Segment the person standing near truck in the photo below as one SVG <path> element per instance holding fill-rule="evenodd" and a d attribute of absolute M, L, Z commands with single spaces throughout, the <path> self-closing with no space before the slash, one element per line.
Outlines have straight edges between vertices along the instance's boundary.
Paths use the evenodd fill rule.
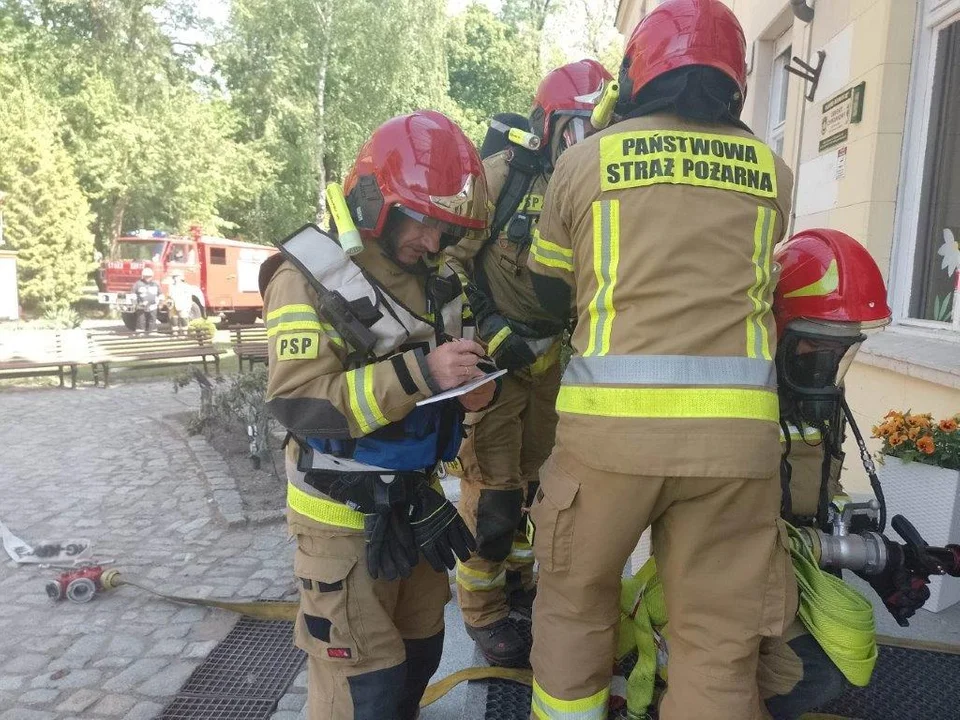
<path fill-rule="evenodd" d="M 151 334 L 156 331 L 157 315 L 161 293 L 160 285 L 154 279 L 154 270 L 149 267 L 144 267 L 141 273 L 141 278 L 133 286 L 131 291 L 136 297 L 136 308 L 135 313 L 136 317 L 135 334 L 139 335 L 144 333 Z"/>
<path fill-rule="evenodd" d="M 183 272 L 178 270 L 172 273 L 169 291 L 169 312 L 171 331 L 173 335 L 186 335 L 190 314 L 193 304 L 193 297 L 190 287 L 185 283 Z"/>

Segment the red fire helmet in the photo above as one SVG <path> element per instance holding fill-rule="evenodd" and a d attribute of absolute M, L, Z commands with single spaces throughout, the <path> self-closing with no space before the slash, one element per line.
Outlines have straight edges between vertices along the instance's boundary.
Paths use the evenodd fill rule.
<path fill-rule="evenodd" d="M 746 96 L 746 43 L 742 28 L 734 13 L 718 0 L 667 0 L 643 18 L 634 30 L 625 47 L 626 80 L 630 83 L 629 97 L 633 98 L 641 89 L 655 78 L 675 69 L 690 66 L 708 66 L 719 70 L 734 81 L 742 97 Z"/>
<path fill-rule="evenodd" d="M 602 96 L 604 83 L 613 79 L 611 74 L 597 61 L 592 59 L 584 59 L 579 61 L 567 64 L 553 70 L 546 75 L 538 87 L 530 117 L 531 131 L 541 139 L 541 147 L 549 148 L 554 127 L 558 116 L 571 115 L 589 118 L 595 106 Z"/>
<path fill-rule="evenodd" d="M 374 131 L 360 150 L 355 163 L 343 183 L 348 205 L 364 238 L 377 238 L 383 232 L 390 209 L 397 207 L 421 222 L 442 228 L 444 232 L 460 237 L 469 231 L 485 229 L 487 222 L 487 191 L 481 161 L 476 149 L 457 124 L 438 111 L 419 111 L 390 119 Z"/>
<path fill-rule="evenodd" d="M 829 229 L 812 229 L 797 233 L 776 249 L 774 257 L 781 267 L 781 275 L 775 291 L 773 309 L 780 338 L 791 321 L 800 319 L 827 324 L 846 323 L 855 324 L 862 328 L 878 327 L 888 323 L 892 314 L 886 299 L 886 288 L 877 264 L 861 244 L 845 233 Z"/>

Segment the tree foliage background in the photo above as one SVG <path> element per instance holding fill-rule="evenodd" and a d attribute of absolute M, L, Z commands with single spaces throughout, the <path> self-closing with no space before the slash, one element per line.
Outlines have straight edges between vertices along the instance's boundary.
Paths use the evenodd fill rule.
<path fill-rule="evenodd" d="M 189 0 L 0 0 L 0 191 L 8 193 L 4 209 L 6 246 L 19 250 L 21 300 L 28 309 L 45 310 L 66 306 L 77 298 L 93 264 L 94 248 L 107 255 L 116 236 L 140 227 L 178 232 L 200 223 L 206 233 L 268 243 L 311 219 L 323 221 L 325 184 L 342 179 L 366 135 L 390 116 L 420 108 L 435 108 L 452 116 L 478 144 L 491 114 L 503 111 L 528 112 L 538 81 L 549 68 L 587 55 L 611 65 L 617 62 L 623 39 L 612 29 L 617 0 L 503 0 L 491 7 L 478 1 L 451 15 L 447 0 L 220 0 L 224 21 L 214 24 Z"/>

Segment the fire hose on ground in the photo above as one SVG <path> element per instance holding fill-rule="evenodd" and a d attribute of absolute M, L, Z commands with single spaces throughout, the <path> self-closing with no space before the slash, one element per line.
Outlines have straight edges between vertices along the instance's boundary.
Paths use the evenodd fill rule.
<path fill-rule="evenodd" d="M 906 542 L 902 545 L 890 541 L 873 530 L 852 531 L 851 526 L 859 516 L 870 516 L 876 512 L 876 502 L 866 503 L 848 503 L 836 507 L 832 535 L 813 528 L 791 529 L 794 563 L 808 568 L 809 572 L 797 572 L 798 578 L 817 584 L 806 588 L 806 596 L 813 601 L 801 606 L 801 615 L 817 614 L 818 618 L 806 617 L 808 626 L 835 628 L 842 626 L 847 634 L 839 645 L 864 651 L 855 657 L 833 657 L 834 661 L 855 685 L 865 684 L 876 658 L 874 640 L 872 606 L 860 596 L 851 600 L 850 594 L 856 594 L 838 578 L 812 571 L 814 567 L 826 570 L 847 569 L 868 575 L 883 572 L 891 562 L 905 564 L 910 572 L 960 577 L 960 545 L 929 547 L 911 523 L 899 514 L 893 518 L 892 526 Z M 51 600 L 68 599 L 76 603 L 89 602 L 99 592 L 130 586 L 165 600 L 188 605 L 217 608 L 264 621 L 295 621 L 299 605 L 296 601 L 234 601 L 165 594 L 91 560 L 70 566 L 58 566 L 65 570 L 45 587 Z M 503 679 L 528 685 L 532 683 L 532 670 L 492 667 L 470 667 L 454 673 L 427 687 L 421 702 L 422 708 L 431 705 L 463 681 Z M 817 637 L 823 646 L 838 647 L 837 637 Z M 842 605 L 850 610 L 838 624 L 836 609 Z M 868 635 L 870 643 L 859 642 Z M 831 602 L 820 602 L 826 595 Z M 826 720 L 829 716 L 812 716 Z"/>

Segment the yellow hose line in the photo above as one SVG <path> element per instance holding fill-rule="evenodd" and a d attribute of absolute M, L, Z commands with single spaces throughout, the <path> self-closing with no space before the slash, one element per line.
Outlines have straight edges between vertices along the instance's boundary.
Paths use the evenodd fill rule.
<path fill-rule="evenodd" d="M 873 606 L 868 600 L 841 579 L 822 571 L 815 560 L 809 547 L 796 529 L 788 525 L 791 542 L 791 554 L 800 595 L 799 616 L 804 625 L 851 684 L 863 688 L 869 683 L 878 655 L 875 633 Z"/>
<path fill-rule="evenodd" d="M 124 585 L 135 587 L 156 596 L 170 601 L 197 606 L 214 607 L 261 620 L 276 620 L 295 621 L 300 603 L 292 601 L 268 601 L 262 602 L 232 601 L 185 597 L 161 593 L 149 587 L 121 577 L 116 573 L 103 585 L 109 589 Z"/>
<path fill-rule="evenodd" d="M 487 679 L 500 679 L 511 680 L 528 686 L 532 686 L 532 669 L 522 669 L 495 667 L 471 667 L 454 673 L 439 681 L 428 686 L 420 702 L 420 708 L 428 706 L 445 695 L 458 684 L 465 681 Z"/>

